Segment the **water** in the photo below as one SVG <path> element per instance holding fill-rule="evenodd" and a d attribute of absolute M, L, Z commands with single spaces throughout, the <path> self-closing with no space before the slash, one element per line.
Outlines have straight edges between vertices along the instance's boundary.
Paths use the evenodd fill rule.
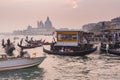
<path fill-rule="evenodd" d="M 47 58 L 43 61 L 43 63 L 36 67 L 27 68 L 23 69 L 7 71 L 0 72 L 0 80 L 119 80 L 120 78 L 120 57 L 111 55 L 99 54 L 99 52 L 97 51 L 89 55 L 82 57 L 78 56 L 76 57 L 62 56 L 54 55 L 50 55 L 46 54 Z M 33 49 L 29 50 L 26 51 L 29 51 L 31 53 L 36 52 L 37 54 L 37 56 L 43 56 L 43 54 L 44 54 L 42 50 L 44 48 L 40 47 L 38 48 Z M 48 36 L 34 36 L 35 38 L 40 39 L 42 37 L 48 41 L 51 41 L 52 39 L 52 37 L 48 38 Z M 49 46 L 44 46 L 45 48 L 49 48 Z M 9 36 L 12 40 L 13 36 Z M 8 36 L 5 37 L 7 40 Z M 24 36 L 18 36 L 21 37 L 26 37 Z M 16 41 L 17 43 L 17 40 Z"/>

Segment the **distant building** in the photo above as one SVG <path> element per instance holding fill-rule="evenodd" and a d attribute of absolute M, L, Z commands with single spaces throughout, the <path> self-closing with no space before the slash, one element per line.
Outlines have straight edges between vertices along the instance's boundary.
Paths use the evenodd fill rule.
<path fill-rule="evenodd" d="M 33 27 L 29 25 L 26 30 L 22 30 L 14 31 L 13 34 L 18 35 L 52 35 L 52 34 L 55 30 L 55 29 L 52 24 L 51 20 L 49 18 L 48 16 L 44 24 L 42 21 L 38 21 L 37 24 L 37 28 L 33 28 Z"/>
<path fill-rule="evenodd" d="M 82 30 L 89 32 L 91 32 L 96 25 L 96 23 L 91 23 L 89 24 L 83 25 Z"/>
<path fill-rule="evenodd" d="M 118 17 L 111 20 L 111 23 L 112 21 L 111 26 L 114 27 L 116 29 L 120 29 L 120 17 Z"/>
<path fill-rule="evenodd" d="M 97 33 L 100 32 L 105 29 L 120 29 L 120 17 L 116 17 L 118 18 L 111 19 L 111 21 L 103 21 L 96 23 L 92 23 L 85 25 L 83 25 L 82 30 L 85 31 Z M 104 22 L 104 26 L 103 24 Z"/>

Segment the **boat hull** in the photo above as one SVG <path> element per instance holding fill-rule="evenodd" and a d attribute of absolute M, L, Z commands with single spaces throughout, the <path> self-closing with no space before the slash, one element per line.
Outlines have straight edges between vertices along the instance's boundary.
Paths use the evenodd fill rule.
<path fill-rule="evenodd" d="M 39 47 L 43 46 L 42 45 L 42 44 L 31 46 L 22 46 L 18 44 L 19 47 L 23 49 L 29 49 Z"/>
<path fill-rule="evenodd" d="M 107 52 L 106 48 L 102 48 L 101 46 L 100 51 L 103 52 Z"/>
<path fill-rule="evenodd" d="M 11 59 L 0 61 L 0 71 L 9 70 L 18 69 L 25 68 L 29 67 L 36 66 L 42 63 L 42 61 L 46 58 L 44 57 L 39 57 L 35 58 L 19 58 Z"/>
<path fill-rule="evenodd" d="M 92 48 L 88 50 L 79 51 L 71 52 L 57 52 L 59 51 L 53 52 L 52 50 L 48 50 L 44 48 L 43 47 L 43 52 L 50 54 L 58 55 L 69 56 L 84 56 L 89 54 L 97 50 L 97 47 L 93 48 Z"/>
<path fill-rule="evenodd" d="M 109 49 L 108 52 L 110 54 L 112 54 L 120 56 L 120 51 L 118 51 L 114 49 Z"/>

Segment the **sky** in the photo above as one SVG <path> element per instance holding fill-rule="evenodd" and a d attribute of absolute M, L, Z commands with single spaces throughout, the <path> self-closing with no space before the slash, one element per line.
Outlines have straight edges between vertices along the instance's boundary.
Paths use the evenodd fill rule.
<path fill-rule="evenodd" d="M 120 9 L 119 11 L 120 5 L 120 0 L 0 0 L 0 32 L 11 32 L 14 30 L 21 30 L 26 29 L 28 25 L 30 25 L 34 27 L 37 27 L 37 21 L 43 20 L 41 21 L 45 22 L 46 19 L 48 15 L 49 16 L 55 28 L 68 28 L 79 29 L 85 24 L 91 23 L 95 23 L 101 21 L 108 21 L 112 19 L 112 18 L 119 17 L 120 15 Z"/>

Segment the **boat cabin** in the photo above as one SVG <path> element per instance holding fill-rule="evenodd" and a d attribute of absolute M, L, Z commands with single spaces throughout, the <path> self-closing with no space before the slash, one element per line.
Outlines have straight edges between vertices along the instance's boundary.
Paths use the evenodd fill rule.
<path fill-rule="evenodd" d="M 88 34 L 86 32 L 75 30 L 58 30 L 56 31 L 57 35 L 57 44 L 56 42 L 55 46 L 78 46 L 79 44 L 86 43 L 87 44 L 88 42 L 87 38 Z"/>

